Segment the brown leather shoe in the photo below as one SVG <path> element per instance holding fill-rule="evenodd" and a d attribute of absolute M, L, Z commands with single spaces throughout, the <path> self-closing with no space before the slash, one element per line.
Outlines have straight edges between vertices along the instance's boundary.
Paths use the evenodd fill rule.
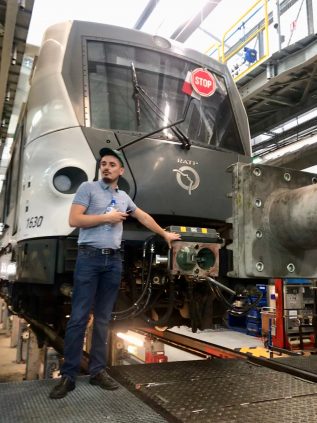
<path fill-rule="evenodd" d="M 103 389 L 110 390 L 114 390 L 119 388 L 119 385 L 107 374 L 105 370 L 100 371 L 97 375 L 91 377 L 90 380 L 90 384 L 99 386 Z"/>
<path fill-rule="evenodd" d="M 59 399 L 63 398 L 67 395 L 69 391 L 71 391 L 75 389 L 75 383 L 68 378 L 64 376 L 63 376 L 60 381 L 52 390 L 49 395 L 49 398 L 54 399 Z"/>

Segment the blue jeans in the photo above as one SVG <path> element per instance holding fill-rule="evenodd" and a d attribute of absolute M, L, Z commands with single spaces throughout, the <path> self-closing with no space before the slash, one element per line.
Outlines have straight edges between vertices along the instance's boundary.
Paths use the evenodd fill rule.
<path fill-rule="evenodd" d="M 89 371 L 90 375 L 94 376 L 106 367 L 106 353 L 107 333 L 108 325 L 120 285 L 122 269 L 122 260 L 119 251 L 113 255 L 102 255 L 100 251 L 96 250 L 83 250 L 79 249 L 76 264 L 74 276 L 74 287 L 72 299 L 72 310 L 70 319 L 67 326 L 64 343 L 64 362 L 61 369 L 61 374 L 75 381 L 77 375 L 79 371 L 85 333 L 86 327 L 89 317 L 90 312 L 93 311 L 94 318 L 93 325 L 92 343 L 90 352 Z"/>

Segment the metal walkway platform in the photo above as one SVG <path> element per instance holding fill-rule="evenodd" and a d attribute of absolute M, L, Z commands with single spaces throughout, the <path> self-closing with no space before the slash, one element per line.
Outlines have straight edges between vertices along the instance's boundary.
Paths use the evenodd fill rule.
<path fill-rule="evenodd" d="M 293 44 L 275 53 L 263 63 L 251 71 L 244 77 L 237 82 L 237 85 L 248 115 L 251 133 L 252 137 L 266 132 L 273 128 L 299 115 L 316 107 L 316 103 L 317 83 L 316 79 L 317 65 L 317 34 L 313 34 L 308 36 Z"/>
<path fill-rule="evenodd" d="M 315 423 L 317 419 L 317 384 L 300 379 L 288 374 L 253 364 L 249 361 L 237 359 L 212 359 L 141 365 L 117 366 L 111 369 L 112 375 L 123 384 L 117 391 L 103 391 L 98 387 L 89 385 L 89 376 L 78 377 L 76 389 L 60 400 L 52 400 L 47 397 L 56 380 L 30 381 L 0 384 L 0 423 L 37 423 L 88 423 L 92 422 L 119 423 L 139 422 L 150 423 L 176 422 L 193 423 L 254 423 L 254 421 L 272 423 Z M 299 357 L 291 357 L 291 363 L 302 362 L 311 369 L 317 366 L 316 356 L 306 362 Z"/>
<path fill-rule="evenodd" d="M 168 421 L 182 422 L 221 423 L 253 423 L 257 421 L 271 423 L 313 423 L 317 421 L 317 384 L 301 380 L 285 373 L 275 371 L 267 368 L 256 366 L 244 360 L 228 359 L 205 360 L 142 365 L 120 366 L 113 368 L 114 373 L 120 381 L 143 398 L 156 410 L 163 413 Z"/>
<path fill-rule="evenodd" d="M 89 377 L 84 376 L 78 378 L 75 390 L 69 393 L 65 398 L 57 400 L 48 399 L 48 395 L 56 380 L 29 381 L 0 384 L 0 423 L 102 423 L 127 423 L 131 422 L 156 423 L 163 423 L 167 421 L 122 386 L 117 391 L 105 391 L 89 384 Z"/>
<path fill-rule="evenodd" d="M 311 355 L 309 356 L 287 357 L 283 357 L 276 359 L 280 362 L 289 366 L 309 372 L 317 375 L 317 356 L 315 355 Z"/>

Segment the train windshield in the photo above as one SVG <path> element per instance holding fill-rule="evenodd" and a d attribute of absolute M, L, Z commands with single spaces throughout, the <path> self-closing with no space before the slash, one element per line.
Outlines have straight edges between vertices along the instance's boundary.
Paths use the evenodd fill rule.
<path fill-rule="evenodd" d="M 182 89 L 188 72 L 198 67 L 195 63 L 177 57 L 138 47 L 98 41 L 87 41 L 90 112 L 90 126 L 100 129 L 109 129 L 123 133 L 150 133 L 182 119 L 189 97 Z M 224 79 L 219 75 L 212 72 L 216 82 L 216 92 L 209 97 L 192 98 L 184 121 L 178 125 L 179 130 L 193 143 L 206 146 L 234 151 L 243 154 L 244 150 L 237 128 Z M 168 128 L 153 134 L 152 137 L 173 140 L 177 140 L 175 128 Z M 136 81 L 143 95 L 136 94 Z"/>

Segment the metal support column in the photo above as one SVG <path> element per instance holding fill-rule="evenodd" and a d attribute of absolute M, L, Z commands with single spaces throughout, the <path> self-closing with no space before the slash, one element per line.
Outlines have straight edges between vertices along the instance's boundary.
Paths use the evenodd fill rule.
<path fill-rule="evenodd" d="M 1 310 L 1 319 L 0 323 L 2 324 L 2 328 L 3 332 L 7 333 L 8 336 L 10 331 L 11 326 L 10 317 L 6 304 L 3 302 Z"/>
<path fill-rule="evenodd" d="M 15 345 L 13 345 L 11 341 L 11 346 L 16 347 L 17 351 L 16 356 L 16 362 L 18 363 L 22 363 L 26 362 L 27 358 L 27 347 L 29 336 L 29 331 L 27 323 L 22 319 L 19 318 L 17 323 L 16 321 L 17 329 L 17 341 Z M 16 335 L 16 331 L 14 331 L 14 338 Z M 13 342 L 15 341 L 14 339 Z"/>
<path fill-rule="evenodd" d="M 44 348 L 39 348 L 38 345 L 37 338 L 33 331 L 30 330 L 27 346 L 26 372 L 25 377 L 26 380 L 30 380 L 43 379 L 40 376 L 42 372 L 41 369 L 43 366 Z"/>
<path fill-rule="evenodd" d="M 13 316 L 12 317 L 11 336 L 10 347 L 12 348 L 16 348 L 18 344 L 20 333 L 20 325 L 24 323 L 23 319 L 19 318 L 19 317 L 15 315 Z"/>
<path fill-rule="evenodd" d="M 314 330 L 314 345 L 316 349 L 317 347 L 317 282 L 315 279 L 313 283 L 314 293 L 314 299 L 313 312 L 313 316 L 312 323 Z"/>
<path fill-rule="evenodd" d="M 3 299 L 0 298 L 0 326 L 3 322 L 3 319 L 4 313 L 6 306 L 6 305 Z"/>
<path fill-rule="evenodd" d="M 278 50 L 280 51 L 282 47 L 282 40 L 280 18 L 280 0 L 276 0 L 276 22 L 274 22 L 274 28 L 276 29 L 278 38 Z"/>
<path fill-rule="evenodd" d="M 313 5 L 313 0 L 306 0 L 306 5 L 307 23 L 308 35 L 314 34 L 314 24 Z"/>

